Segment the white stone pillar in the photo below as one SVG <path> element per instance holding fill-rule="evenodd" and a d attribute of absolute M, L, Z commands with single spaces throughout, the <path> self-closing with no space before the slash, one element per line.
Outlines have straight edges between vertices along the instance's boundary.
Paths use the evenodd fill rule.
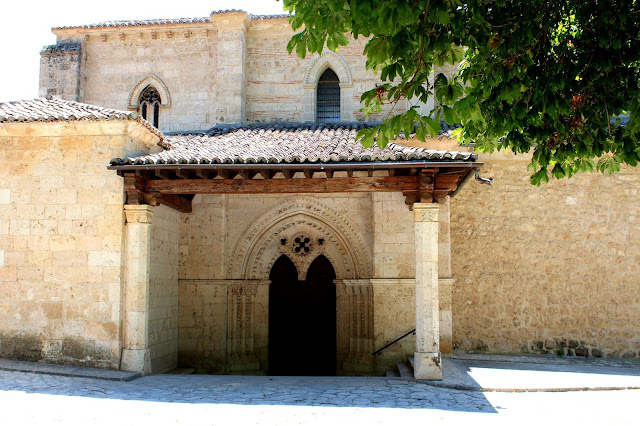
<path fill-rule="evenodd" d="M 439 349 L 439 318 L 438 259 L 438 205 L 434 203 L 415 203 L 414 207 L 414 218 L 416 269 L 416 349 L 414 357 L 414 378 L 424 380 L 441 380 L 442 376 L 441 360 Z"/>
<path fill-rule="evenodd" d="M 121 364 L 121 369 L 127 371 L 134 371 L 146 374 L 151 373 L 151 360 L 149 350 L 149 304 L 150 248 L 151 231 L 154 208 L 147 205 L 124 205 L 126 219 L 125 234 L 125 269 L 124 273 L 125 285 L 124 308 L 125 312 L 124 321 L 123 346 Z"/>

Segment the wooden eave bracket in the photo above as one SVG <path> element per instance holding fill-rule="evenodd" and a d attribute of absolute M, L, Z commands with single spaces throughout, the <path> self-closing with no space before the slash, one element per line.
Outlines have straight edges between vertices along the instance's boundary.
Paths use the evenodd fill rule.
<path fill-rule="evenodd" d="M 429 203 L 434 202 L 437 198 L 441 198 L 454 193 L 463 179 L 473 169 L 467 169 L 457 170 L 451 173 L 445 169 L 432 168 L 428 169 L 424 169 L 420 171 L 418 187 L 416 189 L 404 190 L 403 194 L 405 197 L 405 203 L 412 209 L 414 203 Z"/>
<path fill-rule="evenodd" d="M 159 192 L 145 192 L 146 179 L 138 174 L 134 173 L 124 173 L 124 187 L 126 195 L 126 204 L 133 205 L 141 205 L 143 204 L 153 206 L 163 205 L 183 213 L 192 213 L 192 205 L 190 200 L 180 195 L 172 194 L 163 194 Z"/>
<path fill-rule="evenodd" d="M 354 169 L 346 168 L 342 177 L 337 177 L 333 169 L 315 170 L 286 168 L 278 170 L 277 165 L 272 169 L 256 169 L 242 168 L 236 169 L 178 168 L 174 170 L 164 169 L 141 169 L 133 171 L 119 170 L 124 179 L 125 190 L 127 195 L 127 204 L 165 205 L 178 211 L 186 213 L 191 212 L 191 199 L 193 194 L 210 194 L 233 193 L 253 194 L 260 193 L 288 193 L 369 192 L 402 192 L 405 197 L 405 202 L 411 209 L 414 203 L 431 203 L 438 199 L 454 193 L 468 174 L 473 172 L 474 168 L 467 166 L 448 166 L 405 169 L 404 175 L 398 175 L 396 169 L 390 168 L 387 176 L 374 175 L 373 170 L 368 170 L 366 176 L 355 177 Z"/>

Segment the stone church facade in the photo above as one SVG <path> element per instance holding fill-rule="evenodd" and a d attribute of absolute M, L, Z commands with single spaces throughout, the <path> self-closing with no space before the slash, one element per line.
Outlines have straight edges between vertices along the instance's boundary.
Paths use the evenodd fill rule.
<path fill-rule="evenodd" d="M 41 51 L 40 100 L 0 104 L 0 311 L 0 353 L 2 357 L 161 373 L 181 366 L 213 374 L 381 374 L 413 355 L 417 378 L 439 378 L 441 357 L 460 351 L 640 357 L 640 205 L 637 201 L 640 171 L 626 167 L 617 175 L 585 174 L 537 188 L 529 186 L 525 158 L 505 153 L 482 156 L 448 138 L 447 132 L 423 145 L 411 140 L 394 141 L 387 149 L 364 149 L 354 141 L 357 129 L 385 115 L 366 117 L 359 111 L 359 96 L 377 82 L 365 68 L 360 39 L 339 50 L 301 59 L 286 54 L 285 46 L 292 33 L 285 17 L 252 16 L 240 11 L 224 11 L 205 18 L 106 23 L 53 30 L 59 42 Z M 477 170 L 494 180 L 492 186 L 480 185 L 473 178 Z M 374 356 L 373 352 L 409 332 L 407 337 Z"/>

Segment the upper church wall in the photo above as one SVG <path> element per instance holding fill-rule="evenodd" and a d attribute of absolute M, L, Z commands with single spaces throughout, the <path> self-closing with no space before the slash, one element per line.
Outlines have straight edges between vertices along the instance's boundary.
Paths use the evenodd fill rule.
<path fill-rule="evenodd" d="M 317 78 L 309 78 L 309 71 L 332 68 L 341 80 L 340 120 L 345 122 L 382 119 L 386 114 L 367 117 L 359 111 L 362 92 L 375 87 L 376 76 L 365 68 L 366 59 L 361 55 L 366 40 L 352 40 L 349 46 L 341 47 L 338 52 L 319 55 L 308 54 L 304 60 L 286 52 L 286 45 L 293 33 L 286 17 L 253 17 L 243 12 L 224 12 L 193 20 L 146 21 L 141 24 L 123 22 L 81 27 L 53 29 L 59 45 L 74 43 L 81 53 L 75 52 L 73 67 L 66 66 L 65 58 L 53 57 L 42 52 L 41 67 L 41 96 L 50 95 L 116 109 L 133 109 L 137 106 L 130 102 L 140 83 L 151 76 L 161 82 L 172 100 L 168 105 L 163 98 L 160 108 L 158 127 L 164 131 L 205 130 L 218 124 L 238 124 L 276 122 L 314 122 Z M 396 110 L 403 110 L 407 105 L 399 105 Z"/>
<path fill-rule="evenodd" d="M 380 114 L 367 117 L 360 110 L 360 96 L 367 90 L 373 88 L 378 80 L 377 76 L 365 68 L 366 60 L 362 53 L 366 40 L 362 39 L 355 40 L 351 39 L 348 46 L 342 47 L 334 54 L 327 52 L 322 55 L 308 53 L 303 60 L 293 53 L 289 55 L 286 49 L 287 43 L 294 33 L 285 19 L 257 21 L 251 24 L 247 32 L 246 93 L 246 121 L 250 123 L 273 122 L 313 122 L 315 118 L 316 87 L 318 75 L 309 75 L 311 70 L 318 70 L 321 74 L 328 66 L 340 77 L 341 97 L 341 120 L 345 122 L 379 120 L 386 115 L 386 109 Z M 399 107 L 406 108 L 406 104 Z"/>
<path fill-rule="evenodd" d="M 174 32 L 169 31 L 100 36 L 92 34 L 85 39 L 84 45 L 86 60 L 84 67 L 84 102 L 119 109 L 128 109 L 131 94 L 141 81 L 150 76 L 155 77 L 164 83 L 171 98 L 171 105 L 162 108 L 158 127 L 164 131 L 193 130 L 207 129 L 215 124 L 216 52 L 217 42 L 216 33 L 205 29 Z"/>

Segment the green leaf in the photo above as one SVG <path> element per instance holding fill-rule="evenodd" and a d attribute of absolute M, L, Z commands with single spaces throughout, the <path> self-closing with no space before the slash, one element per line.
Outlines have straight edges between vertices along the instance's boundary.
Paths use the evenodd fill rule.
<path fill-rule="evenodd" d="M 335 39 L 333 35 L 332 35 L 328 37 L 327 42 L 327 48 L 332 51 L 336 51 L 338 48 L 338 43 L 336 39 Z"/>
<path fill-rule="evenodd" d="M 443 114 L 445 122 L 450 125 L 458 124 L 460 121 L 460 119 L 458 115 L 455 110 L 445 105 L 441 108 L 443 108 Z"/>
<path fill-rule="evenodd" d="M 388 134 L 385 130 L 387 129 L 381 129 L 378 133 L 376 139 L 376 143 L 380 148 L 384 148 L 387 146 L 389 139 Z"/>
<path fill-rule="evenodd" d="M 597 168 L 599 172 L 612 174 L 620 171 L 621 167 L 619 161 L 615 156 L 611 155 L 607 155 L 600 158 L 597 163 Z"/>
<path fill-rule="evenodd" d="M 374 144 L 374 140 L 375 134 L 377 129 L 373 128 L 366 128 L 359 130 L 356 136 L 356 140 L 362 144 L 364 148 L 371 148 Z"/>

